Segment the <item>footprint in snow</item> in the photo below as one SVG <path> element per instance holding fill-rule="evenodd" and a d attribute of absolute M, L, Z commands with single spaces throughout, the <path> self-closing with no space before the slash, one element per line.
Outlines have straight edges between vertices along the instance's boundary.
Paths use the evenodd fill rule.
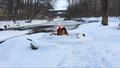
<path fill-rule="evenodd" d="M 100 60 L 101 64 L 102 64 L 106 67 L 112 67 L 112 64 L 104 58 L 102 56 L 101 58 L 101 62 Z"/>
<path fill-rule="evenodd" d="M 113 53 L 112 56 L 116 56 L 117 54 L 118 53 Z"/>
<path fill-rule="evenodd" d="M 118 61 L 120 61 L 120 59 L 116 58 L 113 58 L 113 60 Z"/>
<path fill-rule="evenodd" d="M 105 50 L 106 53 L 111 53 L 113 51 L 106 49 L 108 50 Z"/>
<path fill-rule="evenodd" d="M 64 55 L 63 55 L 59 61 L 58 60 L 57 66 L 61 66 L 67 62 L 68 60 L 68 56 Z"/>

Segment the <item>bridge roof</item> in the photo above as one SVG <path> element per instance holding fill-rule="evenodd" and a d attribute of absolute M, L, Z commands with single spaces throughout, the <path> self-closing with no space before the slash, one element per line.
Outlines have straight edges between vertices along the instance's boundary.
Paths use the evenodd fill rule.
<path fill-rule="evenodd" d="M 47 11 L 59 12 L 64 11 L 68 11 L 65 9 L 50 9 Z"/>

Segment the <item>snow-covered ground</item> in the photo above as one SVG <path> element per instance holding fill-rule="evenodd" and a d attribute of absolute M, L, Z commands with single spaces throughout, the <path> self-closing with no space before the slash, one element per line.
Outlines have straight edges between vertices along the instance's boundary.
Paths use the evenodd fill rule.
<path fill-rule="evenodd" d="M 56 35 L 51 36 L 47 33 L 39 33 L 31 35 L 24 35 L 7 40 L 1 44 L 0 45 L 0 67 L 94 67 L 92 68 L 101 67 L 120 67 L 120 31 L 118 28 L 119 21 L 118 18 L 109 17 L 109 24 L 110 25 L 106 26 L 101 25 L 101 18 L 84 18 L 82 19 L 87 21 L 94 20 L 99 20 L 99 22 L 90 23 L 81 25 L 76 29 L 72 30 L 68 30 L 69 36 L 54 36 Z M 39 49 L 37 50 L 32 50 L 30 47 L 31 42 L 34 46 L 39 47 Z M 27 40 L 26 38 L 32 39 L 32 41 Z M 85 35 L 85 37 L 82 36 L 82 33 L 86 34 Z M 77 38 L 76 35 L 76 34 L 78 34 Z"/>

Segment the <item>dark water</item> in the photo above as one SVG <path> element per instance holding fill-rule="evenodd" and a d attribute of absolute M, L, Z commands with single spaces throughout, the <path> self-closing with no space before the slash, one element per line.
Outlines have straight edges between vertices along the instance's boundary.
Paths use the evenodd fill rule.
<path fill-rule="evenodd" d="M 37 33 L 41 33 L 42 32 L 46 33 L 51 32 L 56 32 L 57 31 L 55 27 L 54 29 L 54 26 L 40 26 L 36 27 L 33 27 L 31 30 L 30 34 Z M 67 28 L 67 29 L 67 30 L 71 30 L 75 29 L 80 25 L 82 24 L 75 24 L 77 25 L 73 25 L 69 26 L 71 25 L 67 26 L 67 25 L 63 27 Z M 70 27 L 68 28 L 66 27 Z"/>
<path fill-rule="evenodd" d="M 4 29 L 7 30 L 20 30 L 18 31 L 28 30 L 30 32 L 28 34 L 40 33 L 44 33 L 55 32 L 57 31 L 55 27 L 54 29 L 54 25 L 39 25 L 41 26 L 28 27 L 24 27 L 14 28 Z M 75 24 L 73 25 L 67 25 L 63 26 L 68 30 L 72 30 L 75 29 L 80 25 L 82 24 Z M 0 30 L 3 31 L 5 30 Z"/>

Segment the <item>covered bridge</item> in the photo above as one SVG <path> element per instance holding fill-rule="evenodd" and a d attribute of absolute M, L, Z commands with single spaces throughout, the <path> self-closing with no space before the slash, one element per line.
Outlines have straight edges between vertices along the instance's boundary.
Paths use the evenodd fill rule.
<path fill-rule="evenodd" d="M 64 17 L 69 16 L 69 13 L 68 15 L 67 10 L 58 10 L 51 9 L 47 11 L 49 12 L 48 13 L 51 17 L 55 17 L 57 16 Z"/>

